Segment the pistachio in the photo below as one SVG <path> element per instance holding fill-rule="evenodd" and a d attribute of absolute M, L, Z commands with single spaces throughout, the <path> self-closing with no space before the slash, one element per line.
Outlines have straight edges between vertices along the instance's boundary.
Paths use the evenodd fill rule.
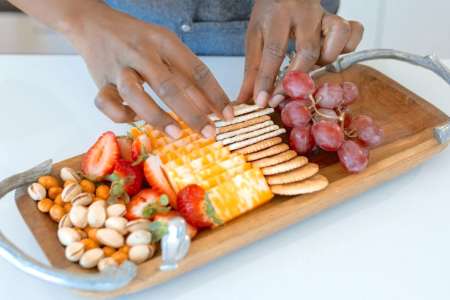
<path fill-rule="evenodd" d="M 104 256 L 103 250 L 99 248 L 95 248 L 85 252 L 81 257 L 79 262 L 80 266 L 87 269 L 95 267 Z"/>
<path fill-rule="evenodd" d="M 95 228 L 99 228 L 103 226 L 105 222 L 106 218 L 105 202 L 103 201 L 96 201 L 89 206 L 87 218 L 88 223 L 90 227 Z"/>
<path fill-rule="evenodd" d="M 121 217 L 111 217 L 107 219 L 105 223 L 105 227 L 110 228 L 115 230 L 121 234 L 124 235 L 127 233 L 127 228 L 126 230 L 127 225 L 127 221 L 125 218 Z"/>
<path fill-rule="evenodd" d="M 28 188 L 28 194 L 33 200 L 38 201 L 39 201 L 45 198 L 47 193 L 45 187 L 39 183 L 32 183 Z"/>
<path fill-rule="evenodd" d="M 116 261 L 111 257 L 105 257 L 107 258 L 103 258 L 99 261 L 97 266 L 100 272 L 104 271 L 107 267 L 111 266 L 118 267 L 118 265 Z"/>
<path fill-rule="evenodd" d="M 75 262 L 79 260 L 84 253 L 85 247 L 83 243 L 81 242 L 74 242 L 66 247 L 65 251 L 65 255 L 68 260 L 72 262 Z"/>
<path fill-rule="evenodd" d="M 69 227 L 73 227 L 73 225 L 71 221 L 70 220 L 69 214 L 68 216 L 67 214 L 63 216 L 59 222 L 58 226 L 59 230 L 60 228 Z"/>
<path fill-rule="evenodd" d="M 132 247 L 131 247 L 129 251 L 129 259 L 133 262 L 139 264 L 145 261 L 150 258 L 151 251 L 149 247 L 146 245 L 137 245 Z"/>
<path fill-rule="evenodd" d="M 77 172 L 73 169 L 69 167 L 63 167 L 60 171 L 60 176 L 63 181 L 69 181 L 80 182 L 81 178 Z"/>
<path fill-rule="evenodd" d="M 80 228 L 84 228 L 87 226 L 88 222 L 88 210 L 86 207 L 82 206 L 74 206 L 70 211 L 69 215 L 71 223 L 76 227 Z"/>
<path fill-rule="evenodd" d="M 113 229 L 109 228 L 104 228 L 97 230 L 96 237 L 99 242 L 106 246 L 108 246 L 114 248 L 119 248 L 123 246 L 124 244 L 124 237 L 119 233 Z"/>
<path fill-rule="evenodd" d="M 126 212 L 126 206 L 123 204 L 117 203 L 119 204 L 115 204 L 111 205 L 107 208 L 107 213 L 108 217 L 122 217 Z"/>
<path fill-rule="evenodd" d="M 149 226 L 151 223 L 149 220 L 145 219 L 136 219 L 138 220 L 129 221 L 127 224 L 127 231 L 129 232 L 133 232 L 139 230 L 149 230 Z"/>
<path fill-rule="evenodd" d="M 67 246 L 75 242 L 77 242 L 81 240 L 80 234 L 74 229 L 69 227 L 66 227 L 58 229 L 57 235 L 60 242 L 62 244 L 65 246 Z"/>
<path fill-rule="evenodd" d="M 71 202 L 77 196 L 82 193 L 82 189 L 80 185 L 76 183 L 70 183 L 64 188 L 61 195 L 63 202 L 67 202 L 65 203 Z"/>
<path fill-rule="evenodd" d="M 149 231 L 143 230 L 137 230 L 133 232 L 127 237 L 127 238 L 126 242 L 128 246 L 142 245 L 146 245 L 150 244 L 152 235 L 151 234 Z"/>
<path fill-rule="evenodd" d="M 88 193 L 80 193 L 82 194 L 78 194 L 75 198 L 72 199 L 72 205 L 74 206 L 79 205 L 86 206 L 90 205 L 93 201 L 93 199 L 92 194 Z"/>

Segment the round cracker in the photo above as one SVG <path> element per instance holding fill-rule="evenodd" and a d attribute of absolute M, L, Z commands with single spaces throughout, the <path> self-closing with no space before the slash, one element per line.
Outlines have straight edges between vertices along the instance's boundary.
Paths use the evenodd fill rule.
<path fill-rule="evenodd" d="M 266 115 L 263 116 L 251 119 L 250 120 L 235 124 L 223 127 L 217 128 L 216 129 L 216 133 L 219 134 L 225 133 L 238 130 L 244 128 L 257 124 L 265 122 L 271 120 L 270 116 Z"/>
<path fill-rule="evenodd" d="M 295 169 L 291 171 L 275 175 L 267 176 L 266 179 L 269 185 L 275 185 L 286 184 L 290 183 L 297 182 L 307 179 L 315 175 L 319 172 L 319 166 L 313 163 L 309 163 L 302 167 Z"/>
<path fill-rule="evenodd" d="M 256 137 L 251 138 L 231 144 L 227 146 L 230 151 L 231 151 L 247 147 L 258 143 L 261 141 L 276 137 L 286 133 L 286 129 L 284 128 L 280 128 L 273 131 L 263 134 L 260 135 Z"/>
<path fill-rule="evenodd" d="M 315 175 L 315 176 L 306 180 L 298 182 L 278 185 L 274 185 L 270 187 L 272 192 L 273 193 L 278 195 L 291 196 L 306 194 L 313 193 L 325 189 L 329 183 L 327 178 L 322 175 Z"/>
<path fill-rule="evenodd" d="M 262 167 L 262 171 L 265 176 L 278 174 L 290 171 L 301 167 L 307 164 L 308 163 L 308 159 L 306 157 L 302 156 L 298 156 L 290 160 L 276 165 L 263 168 Z"/>
<path fill-rule="evenodd" d="M 279 137 L 273 137 L 275 138 L 270 138 L 244 148 L 239 149 L 233 152 L 240 154 L 248 154 L 260 151 L 268 148 L 281 143 L 283 138 Z"/>
<path fill-rule="evenodd" d="M 258 168 L 262 168 L 271 166 L 279 164 L 287 161 L 292 159 L 297 156 L 296 152 L 292 150 L 288 150 L 288 151 L 283 152 L 274 156 L 269 157 L 265 158 L 252 162 L 252 166 Z"/>
<path fill-rule="evenodd" d="M 267 149 L 253 153 L 247 155 L 246 157 L 247 161 L 251 161 L 250 162 L 268 157 L 279 154 L 286 151 L 290 149 L 288 145 L 284 143 L 283 143 L 271 147 Z"/>

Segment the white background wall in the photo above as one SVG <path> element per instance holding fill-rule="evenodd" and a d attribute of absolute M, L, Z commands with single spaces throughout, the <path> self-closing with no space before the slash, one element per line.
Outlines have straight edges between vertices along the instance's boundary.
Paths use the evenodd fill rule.
<path fill-rule="evenodd" d="M 444 58 L 450 58 L 450 0 L 341 0 L 341 6 L 340 15 L 350 19 L 360 20 L 366 27 L 365 36 L 360 49 L 375 48 L 394 48 L 421 54 L 435 53 Z M 70 53 L 74 51 L 63 38 L 41 26 L 29 18 L 12 14 L 1 13 L 0 18 L 0 53 L 34 53 L 38 52 L 57 53 Z"/>

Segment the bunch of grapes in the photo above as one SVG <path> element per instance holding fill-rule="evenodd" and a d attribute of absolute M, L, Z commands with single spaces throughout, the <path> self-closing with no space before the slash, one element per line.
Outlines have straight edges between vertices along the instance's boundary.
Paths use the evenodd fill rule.
<path fill-rule="evenodd" d="M 359 95 L 358 87 L 353 82 L 345 82 L 341 84 L 325 83 L 316 89 L 314 81 L 308 74 L 296 71 L 292 71 L 286 74 L 282 82 L 284 90 L 290 99 L 283 101 L 280 105 L 282 122 L 284 126 L 291 129 L 289 139 L 292 148 L 296 150 L 299 154 L 306 155 L 318 148 L 330 152 L 337 152 L 340 162 L 351 173 L 361 172 L 367 167 L 369 158 L 369 149 L 378 145 L 382 142 L 383 132 L 374 122 L 371 117 L 364 115 L 353 116 L 348 106 L 356 101 Z"/>

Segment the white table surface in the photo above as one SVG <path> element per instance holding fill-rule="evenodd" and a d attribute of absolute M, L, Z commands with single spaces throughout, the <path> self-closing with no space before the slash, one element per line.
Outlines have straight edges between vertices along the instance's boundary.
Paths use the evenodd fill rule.
<path fill-rule="evenodd" d="M 448 149 L 412 171 L 330 210 L 165 284 L 133 295 L 130 299 L 294 299 L 450 299 L 450 151 Z M 93 102 L 96 90 L 80 58 L 75 56 L 0 56 L 0 179 L 51 158 L 57 161 L 81 153 L 92 143 L 101 132 L 110 129 L 121 131 L 123 127 L 114 125 L 95 109 Z M 426 71 L 401 63 L 386 61 L 370 63 L 450 114 L 450 87 L 437 77 Z M 22 273 L 0 258 L 0 299 L 79 299 L 77 295 L 67 290 L 42 282 Z M 22 220 L 10 194 L 0 202 L 0 230 L 20 247 L 41 261 L 46 261 L 43 254 Z M 204 58 L 205 62 L 209 65 L 230 96 L 236 96 L 242 77 L 243 58 Z"/>

